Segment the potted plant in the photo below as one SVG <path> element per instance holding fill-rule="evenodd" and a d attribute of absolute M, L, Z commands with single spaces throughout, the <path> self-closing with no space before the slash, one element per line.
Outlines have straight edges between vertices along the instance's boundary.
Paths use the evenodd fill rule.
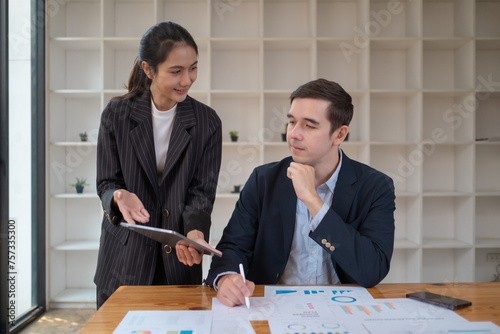
<path fill-rule="evenodd" d="M 281 134 L 282 140 L 284 142 L 286 142 L 287 129 L 288 123 L 285 123 L 284 133 Z"/>
<path fill-rule="evenodd" d="M 86 182 L 86 178 L 80 178 L 76 177 L 76 183 L 71 185 L 74 186 L 76 190 L 76 192 L 80 194 L 83 193 L 84 187 L 90 185 Z"/>
<path fill-rule="evenodd" d="M 231 131 L 229 132 L 231 139 L 231 141 L 236 142 L 238 139 L 238 131 Z"/>
<path fill-rule="evenodd" d="M 88 138 L 88 136 L 86 132 L 86 131 L 83 132 L 79 134 L 79 135 L 82 142 L 86 142 Z"/>

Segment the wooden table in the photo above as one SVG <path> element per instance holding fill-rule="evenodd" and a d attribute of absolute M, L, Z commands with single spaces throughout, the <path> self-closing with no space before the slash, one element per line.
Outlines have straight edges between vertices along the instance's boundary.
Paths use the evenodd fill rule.
<path fill-rule="evenodd" d="M 123 286 L 119 288 L 85 325 L 80 334 L 112 333 L 129 310 L 211 310 L 211 299 L 217 295 L 213 288 L 201 286 Z M 472 301 L 472 306 L 455 311 L 469 321 L 491 321 L 500 326 L 500 282 L 486 282 L 484 283 L 438 283 L 434 284 L 422 283 L 415 283 L 381 284 L 368 290 L 374 298 L 404 298 L 406 293 L 418 291 L 427 291 Z M 252 321 L 253 328 L 258 333 L 270 333 L 267 321 Z M 264 296 L 264 286 L 260 285 L 255 288 L 254 296 Z"/>

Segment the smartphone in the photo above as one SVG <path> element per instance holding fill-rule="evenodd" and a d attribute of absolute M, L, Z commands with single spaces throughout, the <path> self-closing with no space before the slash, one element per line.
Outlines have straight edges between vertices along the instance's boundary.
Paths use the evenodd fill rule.
<path fill-rule="evenodd" d="M 463 308 L 473 304 L 469 301 L 455 298 L 428 292 L 420 291 L 421 292 L 407 293 L 406 297 L 438 306 L 444 307 L 453 310 Z"/>

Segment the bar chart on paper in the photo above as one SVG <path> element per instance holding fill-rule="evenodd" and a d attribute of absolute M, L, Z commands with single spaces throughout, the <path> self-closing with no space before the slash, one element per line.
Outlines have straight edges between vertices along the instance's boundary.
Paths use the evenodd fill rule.
<path fill-rule="evenodd" d="M 329 307 L 332 314 L 336 319 L 344 319 L 349 320 L 356 319 L 359 321 L 399 321 L 419 320 L 432 322 L 437 321 L 449 320 L 454 321 L 465 321 L 462 317 L 450 310 L 432 305 L 416 301 L 406 298 L 398 299 L 375 299 L 372 301 L 367 301 L 345 304 L 330 304 Z"/>
<path fill-rule="evenodd" d="M 336 303 L 341 304 L 357 302 L 365 300 L 373 300 L 373 298 L 365 288 L 351 286 L 339 288 L 330 286 L 294 286 L 290 287 L 274 286 L 265 286 L 265 296 L 272 297 L 298 296 L 305 297 L 321 297 L 331 303 Z"/>
<path fill-rule="evenodd" d="M 359 304 L 351 306 L 345 305 L 340 306 L 340 310 L 341 309 L 347 314 L 352 315 L 356 312 L 360 312 L 368 316 L 374 313 L 378 314 L 379 313 L 396 310 L 396 305 L 392 302 L 383 302 L 385 303 L 367 305 Z"/>

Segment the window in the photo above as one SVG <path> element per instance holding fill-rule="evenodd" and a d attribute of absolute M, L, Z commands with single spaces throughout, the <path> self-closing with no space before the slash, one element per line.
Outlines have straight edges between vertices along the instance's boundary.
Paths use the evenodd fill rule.
<path fill-rule="evenodd" d="M 1 119 L 0 170 L 1 258 L 0 263 L 2 298 L 0 304 L 9 306 L 0 308 L 0 333 L 15 333 L 44 311 L 45 301 L 45 160 L 44 60 L 44 17 L 36 13 L 44 13 L 44 1 L 36 0 L 10 0 L 0 2 L 0 115 Z"/>

